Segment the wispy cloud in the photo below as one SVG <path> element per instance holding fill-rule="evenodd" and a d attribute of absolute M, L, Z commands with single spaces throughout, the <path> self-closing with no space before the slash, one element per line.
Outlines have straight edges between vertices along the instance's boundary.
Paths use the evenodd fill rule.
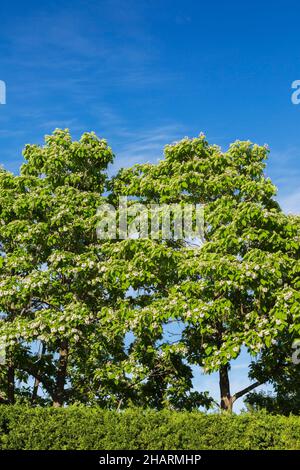
<path fill-rule="evenodd" d="M 177 124 L 165 124 L 154 128 L 141 129 L 134 132 L 125 128 L 119 130 L 117 134 L 119 141 L 115 148 L 117 157 L 115 162 L 111 170 L 113 173 L 123 166 L 130 166 L 138 163 L 153 162 L 157 161 L 163 157 L 163 150 L 166 145 L 182 138 L 185 134 L 183 125 Z"/>
<path fill-rule="evenodd" d="M 299 147 L 291 147 L 280 150 L 275 150 L 271 149 L 267 170 L 270 174 L 275 183 L 282 188 L 283 191 L 286 187 L 288 191 L 294 183 L 298 186 L 300 177 L 300 169 L 298 164 L 300 157 L 300 151 Z"/>
<path fill-rule="evenodd" d="M 135 1 L 130 9 L 130 2 L 111 1 L 91 2 L 87 5 L 64 6 L 58 10 L 51 8 L 46 8 L 37 9 L 34 16 L 15 18 L 12 35 L 11 25 L 3 25 L 2 28 L 7 38 L 11 53 L 1 60 L 8 64 L 22 67 L 24 79 L 39 67 L 39 73 L 34 88 L 49 87 L 76 89 L 76 85 L 95 85 L 100 89 L 118 86 L 139 87 L 174 79 L 174 74 L 164 68 L 159 51 L 158 39 L 152 34 L 143 14 L 143 8 L 139 8 Z M 99 28 L 99 14 L 102 24 Z M 60 80 L 58 76 L 63 76 L 65 80 Z M 87 77 L 84 84 L 83 76 Z"/>
<path fill-rule="evenodd" d="M 300 149 L 296 146 L 291 146 L 284 149 L 279 149 L 271 150 L 267 168 L 267 173 L 278 188 L 277 198 L 283 210 L 287 213 L 291 213 L 295 214 L 299 213 L 300 203 L 300 192 L 299 188 L 300 172 L 299 162 L 300 156 Z"/>
<path fill-rule="evenodd" d="M 286 213 L 293 214 L 300 214 L 300 190 L 296 190 L 296 191 L 284 197 L 279 198 L 279 202 L 282 208 Z"/>

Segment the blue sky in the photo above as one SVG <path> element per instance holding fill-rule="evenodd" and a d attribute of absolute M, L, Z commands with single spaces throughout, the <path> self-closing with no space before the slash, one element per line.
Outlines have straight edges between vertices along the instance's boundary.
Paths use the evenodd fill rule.
<path fill-rule="evenodd" d="M 107 138 L 117 156 L 114 168 L 144 161 L 154 161 L 162 156 L 163 145 L 186 136 L 197 136 L 202 130 L 211 143 L 220 144 L 225 150 L 229 143 L 237 139 L 249 139 L 260 144 L 269 143 L 271 153 L 267 172 L 279 188 L 278 197 L 286 211 L 299 212 L 300 198 L 300 107 L 291 103 L 291 83 L 300 78 L 300 3 L 295 1 L 250 1 L 134 0 L 30 1 L 0 2 L 0 80 L 5 80 L 7 87 L 7 105 L 0 105 L 0 161 L 8 170 L 17 171 L 22 159 L 21 151 L 26 143 L 41 143 L 44 134 L 52 132 L 55 127 L 69 128 L 76 139 L 85 130 L 94 130 L 98 135 Z M 241 375 L 243 356 L 235 372 L 235 380 L 243 381 Z"/>

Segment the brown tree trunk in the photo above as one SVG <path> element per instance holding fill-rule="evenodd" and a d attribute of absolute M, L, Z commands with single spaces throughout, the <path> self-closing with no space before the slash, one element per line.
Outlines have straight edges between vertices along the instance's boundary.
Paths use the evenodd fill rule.
<path fill-rule="evenodd" d="M 35 377 L 34 382 L 33 390 L 32 392 L 31 403 L 33 404 L 35 403 L 38 396 L 38 391 L 40 383 L 40 381 L 38 377 Z M 46 347 L 44 343 L 42 346 L 42 350 L 40 354 L 40 361 L 46 351 Z M 40 371 L 38 368 L 37 375 L 40 375 Z"/>
<path fill-rule="evenodd" d="M 230 384 L 228 370 L 229 372 L 229 367 L 230 366 L 226 365 L 220 368 L 219 373 L 219 379 L 220 391 L 221 401 L 220 406 L 222 410 L 225 410 L 230 412 L 232 411 L 233 403 L 233 397 L 231 396 L 230 389 Z"/>
<path fill-rule="evenodd" d="M 15 402 L 15 369 L 11 352 L 8 350 L 6 351 L 7 371 L 7 400 L 9 404 L 14 404 Z"/>
<path fill-rule="evenodd" d="M 68 343 L 65 339 L 64 341 L 62 341 L 59 353 L 58 369 L 57 372 L 55 392 L 53 404 L 54 407 L 62 407 L 64 403 L 64 390 L 66 378 L 67 369 L 68 361 Z"/>

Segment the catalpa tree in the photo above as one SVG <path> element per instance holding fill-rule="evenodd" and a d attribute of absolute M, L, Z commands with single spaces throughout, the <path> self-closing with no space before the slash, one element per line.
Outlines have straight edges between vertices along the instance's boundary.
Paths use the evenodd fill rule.
<path fill-rule="evenodd" d="M 203 135 L 194 139 L 186 139 L 165 148 L 165 158 L 157 164 L 136 165 L 132 168 L 121 170 L 113 185 L 115 195 L 129 195 L 144 203 L 183 204 L 203 204 L 205 214 L 204 243 L 199 249 L 191 249 L 188 242 L 182 244 L 177 259 L 176 274 L 172 273 L 173 281 L 169 283 L 161 298 L 153 298 L 152 305 L 142 306 L 134 313 L 139 328 L 162 328 L 170 322 L 177 321 L 184 325 L 181 339 L 173 344 L 166 342 L 163 349 L 169 353 L 180 352 L 190 363 L 200 365 L 207 374 L 219 370 L 220 384 L 220 407 L 230 411 L 235 400 L 262 384 L 261 380 L 257 380 L 244 389 L 231 393 L 229 376 L 230 363 L 238 357 L 242 347 L 246 347 L 251 355 L 257 356 L 280 342 L 283 332 L 295 337 L 299 332 L 299 226 L 294 219 L 283 214 L 275 199 L 276 189 L 270 180 L 264 174 L 265 162 L 268 152 L 267 148 L 240 141 L 233 143 L 227 152 L 222 152 L 218 146 L 210 146 Z"/>
<path fill-rule="evenodd" d="M 59 406 L 82 395 L 81 385 L 84 359 L 88 370 L 91 361 L 103 370 L 103 384 L 99 377 L 86 376 L 85 391 L 93 387 L 93 397 L 102 400 L 109 394 L 109 380 L 107 369 L 112 374 L 116 363 L 124 358 L 124 333 L 118 325 L 118 318 L 106 319 L 102 310 L 122 294 L 115 283 L 106 283 L 104 274 L 112 261 L 103 252 L 96 236 L 97 208 L 104 200 L 103 194 L 107 178 L 106 173 L 107 165 L 113 160 L 113 154 L 105 141 L 98 138 L 93 134 L 84 134 L 79 142 L 73 142 L 68 132 L 58 130 L 46 138 L 44 146 L 27 145 L 24 151 L 25 162 L 18 177 L 3 170 L 0 175 L 0 203 L 1 235 L 0 308 L 3 313 L 1 323 L 1 340 L 6 346 L 7 388 L 5 392 L 7 401 L 14 402 L 15 379 L 35 379 L 31 399 L 36 400 L 37 386 L 41 385 L 54 406 Z M 95 339 L 98 347 L 92 347 Z"/>

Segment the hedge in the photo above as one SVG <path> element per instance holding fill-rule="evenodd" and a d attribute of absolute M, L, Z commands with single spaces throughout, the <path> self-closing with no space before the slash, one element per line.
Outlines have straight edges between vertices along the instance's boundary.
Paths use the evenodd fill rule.
<path fill-rule="evenodd" d="M 292 416 L 288 417 L 269 415 L 265 413 L 248 413 L 237 415 L 206 414 L 198 412 L 183 412 L 159 411 L 135 409 L 119 412 L 79 406 L 60 409 L 48 408 L 35 408 L 0 405 L 0 449 L 29 450 L 102 450 L 124 449 L 161 450 L 174 450 L 239 449 L 243 450 L 260 449 L 300 449 L 300 417 Z"/>

